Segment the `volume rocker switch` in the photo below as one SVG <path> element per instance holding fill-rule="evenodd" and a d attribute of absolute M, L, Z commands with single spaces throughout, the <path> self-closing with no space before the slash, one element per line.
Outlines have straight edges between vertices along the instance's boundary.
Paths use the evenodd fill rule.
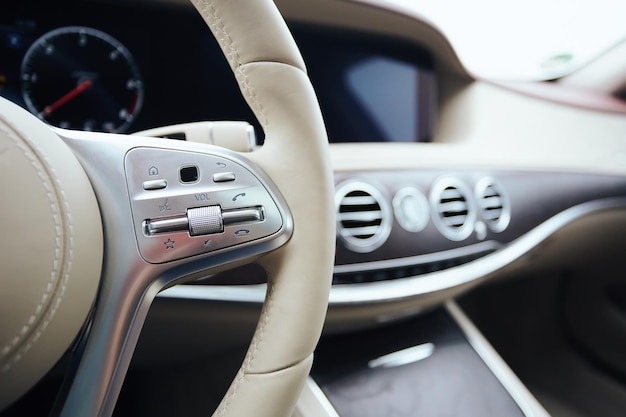
<path fill-rule="evenodd" d="M 147 235 L 152 236 L 159 234 L 188 231 L 191 236 L 196 236 L 223 232 L 224 229 L 221 209 L 219 205 L 210 206 L 188 209 L 186 215 L 176 216 L 166 218 L 145 220 L 144 225 Z"/>
<path fill-rule="evenodd" d="M 145 220 L 144 227 L 147 235 L 151 236 L 164 233 L 171 233 L 184 231 L 188 231 L 190 236 L 199 236 L 224 232 L 224 225 L 232 225 L 245 223 L 258 222 L 265 220 L 263 206 L 227 210 L 223 212 L 219 205 L 214 205 L 188 209 L 186 215 L 176 216 L 166 218 Z"/>

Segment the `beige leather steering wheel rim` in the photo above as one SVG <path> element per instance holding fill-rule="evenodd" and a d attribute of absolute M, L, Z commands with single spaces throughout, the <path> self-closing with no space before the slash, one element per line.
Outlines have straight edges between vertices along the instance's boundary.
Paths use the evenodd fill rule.
<path fill-rule="evenodd" d="M 325 129 L 316 99 L 299 52 L 281 16 L 271 1 L 192 1 L 213 32 L 230 64 L 244 96 L 263 128 L 266 137 L 263 149 L 249 156 L 270 175 L 284 196 L 294 216 L 294 232 L 289 244 L 259 261 L 269 274 L 269 288 L 258 326 L 242 367 L 215 415 L 241 416 L 246 415 L 267 416 L 290 415 L 312 363 L 312 354 L 322 329 L 334 259 L 334 228 L 333 185 Z M 283 398 L 274 400 L 271 393 L 283 392 Z"/>
<path fill-rule="evenodd" d="M 283 246 L 271 252 L 276 246 L 263 246 L 257 251 L 245 249 L 237 258 L 237 247 L 214 263 L 208 253 L 199 258 L 155 265 L 130 250 L 137 245 L 130 205 L 119 204 L 129 199 L 128 192 L 107 183 L 125 181 L 125 154 L 135 147 L 152 147 L 166 150 L 204 153 L 199 145 L 178 144 L 173 141 L 134 138 L 51 129 L 10 102 L 0 99 L 4 143 L 16 135 L 22 139 L 34 136 L 42 144 L 35 153 L 39 165 L 52 167 L 45 175 L 62 213 L 43 219 L 52 230 L 59 227 L 67 232 L 61 245 L 53 246 L 45 262 L 55 262 L 55 253 L 80 255 L 80 261 L 68 255 L 75 272 L 87 276 L 82 285 L 66 291 L 64 279 L 55 279 L 55 285 L 73 296 L 60 298 L 53 308 L 58 326 L 46 325 L 37 338 L 44 352 L 49 345 L 44 340 L 60 339 L 44 364 L 41 360 L 42 354 L 16 361 L 29 368 L 28 373 L 12 366 L 13 378 L 29 375 L 15 392 L 2 398 L 0 410 L 40 379 L 76 337 L 88 316 L 103 265 L 99 293 L 73 381 L 60 415 L 109 416 L 112 412 L 149 304 L 160 288 L 217 268 L 224 269 L 226 259 L 234 265 L 254 260 L 268 271 L 268 291 L 257 328 L 242 366 L 215 414 L 221 416 L 290 416 L 312 364 L 312 354 L 321 332 L 325 316 L 334 258 L 334 227 L 333 184 L 325 130 L 317 101 L 298 50 L 280 14 L 270 0 L 233 0 L 199 1 L 194 3 L 212 30 L 231 66 L 244 96 L 264 129 L 265 145 L 259 150 L 241 157 L 260 169 L 259 178 L 270 177 L 292 214 L 293 229 L 290 240 Z M 54 275 L 63 278 L 70 262 L 56 262 L 61 266 Z M 23 261 L 10 271 L 14 275 L 27 269 Z M 32 187 L 39 186 L 42 178 L 35 175 L 28 180 Z M 62 338 L 57 338 L 66 321 L 72 323 Z M 0 378 L 0 388 L 4 389 L 11 382 Z M 105 158 L 93 159 L 103 151 L 110 152 Z M 235 154 L 222 152 L 225 158 L 238 158 Z M 59 176 L 49 174 L 56 169 L 65 172 Z M 118 249 L 121 241 L 132 242 Z M 64 206 L 63 201 L 66 192 L 70 195 Z M 18 191 L 23 192 L 24 185 L 16 185 Z M 105 182 L 101 177 L 111 175 Z"/>

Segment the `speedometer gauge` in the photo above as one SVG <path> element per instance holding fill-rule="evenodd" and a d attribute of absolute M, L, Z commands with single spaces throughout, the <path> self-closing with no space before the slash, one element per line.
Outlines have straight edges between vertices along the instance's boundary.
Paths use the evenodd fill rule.
<path fill-rule="evenodd" d="M 143 85 L 138 68 L 128 49 L 111 36 L 101 31 L 86 27 L 73 26 L 56 29 L 45 34 L 35 41 L 24 57 L 21 68 L 22 91 L 25 102 L 30 111 L 49 124 L 68 129 L 77 129 L 90 131 L 121 132 L 126 130 L 139 112 L 143 101 Z"/>

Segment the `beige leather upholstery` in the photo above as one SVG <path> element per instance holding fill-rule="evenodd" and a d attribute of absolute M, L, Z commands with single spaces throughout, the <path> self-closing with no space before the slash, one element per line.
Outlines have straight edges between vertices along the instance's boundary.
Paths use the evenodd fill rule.
<path fill-rule="evenodd" d="M 207 23 L 221 47 L 233 71 L 245 63 L 256 62 L 283 62 L 304 70 L 305 66 L 300 54 L 282 17 L 272 1 L 266 0 L 257 1 L 241 0 L 224 1 L 220 0 L 191 0 Z"/>
<path fill-rule="evenodd" d="M 99 281 L 103 249 L 102 228 L 96 200 L 86 175 L 70 150 L 51 130 L 29 113 L 0 97 L 0 168 L 2 199 L 0 258 L 0 411 L 15 400 L 45 375 L 60 358 L 77 335 L 91 308 Z"/>
<path fill-rule="evenodd" d="M 334 232 L 333 186 L 326 134 L 316 98 L 306 74 L 304 64 L 283 20 L 270 0 L 252 0 L 212 1 L 192 0 L 213 32 L 228 59 L 244 96 L 263 128 L 266 136 L 263 148 L 247 156 L 255 162 L 274 180 L 287 202 L 294 217 L 294 233 L 287 245 L 259 261 L 269 273 L 269 288 L 258 326 L 242 367 L 216 412 L 217 416 L 290 416 L 311 365 L 312 354 L 322 329 L 332 274 L 334 254 Z"/>

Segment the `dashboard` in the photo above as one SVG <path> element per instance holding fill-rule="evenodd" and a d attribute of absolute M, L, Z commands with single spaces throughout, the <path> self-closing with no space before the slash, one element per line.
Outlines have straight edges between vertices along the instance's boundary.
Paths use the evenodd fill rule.
<path fill-rule="evenodd" d="M 624 195 L 622 177 L 604 173 L 590 175 L 559 168 L 556 158 L 564 153 L 551 153 L 548 165 L 532 170 L 510 158 L 511 165 L 494 158 L 478 159 L 485 149 L 503 149 L 489 130 L 502 125 L 510 138 L 513 134 L 506 121 L 514 112 L 502 108 L 506 113 L 490 120 L 479 136 L 471 131 L 479 124 L 462 125 L 470 113 L 450 118 L 458 81 L 440 68 L 441 51 L 391 35 L 307 22 L 301 18 L 287 19 L 306 64 L 322 110 L 330 142 L 334 144 L 337 223 L 337 239 L 334 280 L 336 294 L 349 287 L 336 303 L 357 304 L 371 302 L 369 285 L 393 282 L 414 282 L 418 287 L 389 295 L 390 300 L 458 287 L 485 275 L 482 269 L 478 275 L 461 271 L 448 280 L 435 276 L 498 253 L 559 214 L 591 201 L 600 201 Z M 51 6 L 47 2 L 35 0 L 10 4 L 0 20 L 0 77 L 0 95 L 24 107 L 48 123 L 63 128 L 127 133 L 198 121 L 230 120 L 250 122 L 254 127 L 258 144 L 263 144 L 263 132 L 242 97 L 222 52 L 200 17 L 193 9 L 165 3 L 119 2 L 109 3 L 64 1 L 65 7 Z M 265 276 L 254 273 L 237 273 L 224 279 L 211 277 L 212 281 L 236 284 L 264 284 Z M 470 155 L 456 149 L 449 153 L 439 145 L 457 136 L 454 141 L 476 141 Z M 504 99 L 472 100 L 466 108 L 475 111 L 482 105 Z M 541 135 L 526 135 L 524 141 L 530 150 Z M 430 275 L 438 285 L 422 287 Z M 335 156 L 345 154 L 349 163 L 345 165 Z M 530 152 L 534 161 L 545 153 Z M 412 148 L 393 148 L 423 142 Z"/>
<path fill-rule="evenodd" d="M 382 285 L 373 299 L 390 301 L 433 293 L 448 297 L 450 288 L 460 289 L 486 275 L 483 268 L 476 274 L 457 269 L 479 259 L 496 258 L 506 248 L 567 209 L 589 202 L 617 198 L 625 193 L 621 176 L 589 175 L 564 170 L 511 168 L 478 162 L 472 168 L 472 156 L 459 151 L 438 153 L 441 143 L 453 128 L 470 138 L 471 130 L 463 131 L 458 123 L 441 124 L 449 110 L 451 78 L 437 66 L 441 52 L 398 37 L 307 22 L 299 18 L 287 20 L 302 53 L 319 100 L 334 155 L 341 155 L 345 148 L 352 168 L 343 169 L 341 161 L 335 166 L 337 241 L 331 304 L 367 305 L 372 299 L 371 285 Z M 36 0 L 10 5 L 0 19 L 0 75 L 0 94 L 24 107 L 48 123 L 62 128 L 126 133 L 198 121 L 230 120 L 251 122 L 259 145 L 263 143 L 263 132 L 242 97 L 221 50 L 194 9 L 164 3 L 118 2 L 110 3 L 65 1 L 61 8 Z M 222 277 L 210 277 L 211 283 L 264 284 L 267 277 L 250 268 Z M 429 153 L 447 161 L 429 168 Z M 388 283 L 416 284 L 395 292 Z M 422 141 L 419 148 L 392 148 Z M 517 256 L 501 256 L 504 266 Z M 427 277 L 433 277 L 434 285 L 425 285 Z M 388 146 L 365 151 L 367 146 Z M 464 162 L 455 164 L 453 154 Z M 418 170 L 414 158 L 421 158 Z M 436 296 L 427 302 L 438 303 Z"/>
<path fill-rule="evenodd" d="M 53 8 L 44 2 L 25 2 L 9 5 L 0 18 L 0 53 L 4 58 L 0 63 L 0 95 L 24 107 L 48 123 L 62 128 L 127 133 L 168 125 L 207 120 L 227 120 L 248 121 L 254 125 L 258 140 L 262 144 L 262 132 L 240 94 L 227 64 L 216 43 L 195 11 L 163 5 L 137 7 L 120 3 L 114 6 L 68 2 L 66 8 Z M 305 57 L 310 76 L 317 91 L 331 142 L 425 142 L 431 140 L 436 106 L 436 80 L 431 57 L 427 51 L 406 42 L 351 31 L 328 29 L 293 22 L 292 31 Z"/>

